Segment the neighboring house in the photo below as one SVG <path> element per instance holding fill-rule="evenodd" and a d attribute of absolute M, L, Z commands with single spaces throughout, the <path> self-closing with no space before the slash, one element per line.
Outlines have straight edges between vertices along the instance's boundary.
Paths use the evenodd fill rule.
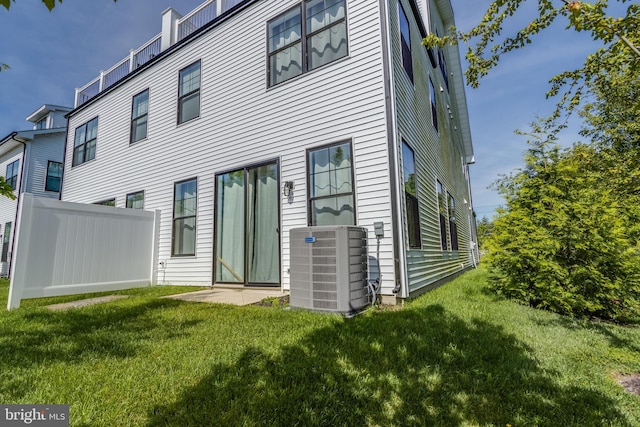
<path fill-rule="evenodd" d="M 5 179 L 13 188 L 16 199 L 12 200 L 5 196 L 0 197 L 0 239 L 2 246 L 0 257 L 0 275 L 8 277 L 12 251 L 17 210 L 20 195 L 24 193 L 31 193 L 37 197 L 59 198 L 60 187 L 63 168 L 62 164 L 64 151 L 67 121 L 65 116 L 72 108 L 45 104 L 26 119 L 33 124 L 33 129 L 13 132 L 0 141 L 0 173 L 4 174 Z"/>
<path fill-rule="evenodd" d="M 61 200 L 162 211 L 159 232 L 159 276 L 165 283 L 289 287 L 290 250 L 289 230 L 310 225 L 350 224 L 368 227 L 370 256 L 380 260 L 383 294 L 412 297 L 475 265 L 475 236 L 468 167 L 474 160 L 458 47 L 428 50 L 420 42 L 431 31 L 442 33 L 454 23 L 450 0 L 246 0 L 242 1 L 208 1 L 184 17 L 169 8 L 163 15 L 162 32 L 108 71 L 76 92 L 76 108 L 70 113 Z M 374 231 L 374 222 L 384 223 L 384 234 L 378 249 Z"/>

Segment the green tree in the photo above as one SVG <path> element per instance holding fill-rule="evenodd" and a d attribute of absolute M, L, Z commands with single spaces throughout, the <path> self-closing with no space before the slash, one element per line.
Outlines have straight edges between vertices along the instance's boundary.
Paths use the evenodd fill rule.
<path fill-rule="evenodd" d="M 469 44 L 466 56 L 469 65 L 465 73 L 468 83 L 473 87 L 477 87 L 482 77 L 486 75 L 496 66 L 504 55 L 514 50 L 523 48 L 532 43 L 535 35 L 547 29 L 557 20 L 563 20 L 568 29 L 588 33 L 593 40 L 601 42 L 603 46 L 587 56 L 582 67 L 575 70 L 568 70 L 552 78 L 547 97 L 561 95 L 552 119 L 544 123 L 547 128 L 554 131 L 563 128 L 556 119 L 575 110 L 593 81 L 602 75 L 616 75 L 627 68 L 636 71 L 640 61 L 640 51 L 637 46 L 640 41 L 640 7 L 637 3 L 626 0 L 618 0 L 611 2 L 619 5 L 628 4 L 625 15 L 619 16 L 609 16 L 609 0 L 598 0 L 594 2 L 559 0 L 538 0 L 537 14 L 531 18 L 527 24 L 512 34 L 504 34 L 505 22 L 513 17 L 525 5 L 525 0 L 494 0 L 489 6 L 479 24 L 467 32 L 460 32 L 454 26 L 450 29 L 449 34 L 439 39 L 434 33 L 423 40 L 424 45 L 431 46 L 462 42 Z"/>
<path fill-rule="evenodd" d="M 572 316 L 592 316 L 623 321 L 640 315 L 640 266 L 637 222 L 640 214 L 636 198 L 623 195 L 627 178 L 622 173 L 617 181 L 615 170 L 620 168 L 620 154 L 610 149 L 598 149 L 590 145 L 580 145 L 564 150 L 553 144 L 541 128 L 536 128 L 526 156 L 525 168 L 499 180 L 496 186 L 506 200 L 506 207 L 500 210 L 494 222 L 493 232 L 487 241 L 492 286 L 498 293 L 532 306 Z M 628 165 L 632 162 L 634 155 L 628 156 Z"/>
<path fill-rule="evenodd" d="M 486 239 L 492 234 L 494 225 L 493 222 L 486 217 L 483 217 L 477 224 L 477 231 L 478 245 L 480 249 L 484 249 L 485 245 Z"/>
<path fill-rule="evenodd" d="M 5 196 L 13 200 L 15 200 L 16 199 L 13 188 L 10 184 L 6 182 L 5 178 L 0 176 L 0 196 Z"/>

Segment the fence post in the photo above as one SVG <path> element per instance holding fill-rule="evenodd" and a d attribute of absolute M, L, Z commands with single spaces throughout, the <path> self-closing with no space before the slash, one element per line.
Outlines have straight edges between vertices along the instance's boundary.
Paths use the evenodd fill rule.
<path fill-rule="evenodd" d="M 158 272 L 159 256 L 159 240 L 160 228 L 161 210 L 155 210 L 154 220 L 153 227 L 152 249 L 151 264 L 151 285 L 157 285 Z"/>
<path fill-rule="evenodd" d="M 7 306 L 7 310 L 19 308 L 25 287 L 24 272 L 27 266 L 27 261 L 22 254 L 28 247 L 23 247 L 23 245 L 28 245 L 31 228 L 31 220 L 33 213 L 33 195 L 26 193 L 20 194 L 20 201 L 18 209 L 17 223 L 15 225 L 15 243 L 12 254 L 13 258 L 10 275 L 11 279 Z"/>

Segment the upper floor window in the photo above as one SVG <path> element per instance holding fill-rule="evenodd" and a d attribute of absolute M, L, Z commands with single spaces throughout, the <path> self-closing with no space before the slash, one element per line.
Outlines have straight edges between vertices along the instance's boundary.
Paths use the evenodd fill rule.
<path fill-rule="evenodd" d="M 200 95 L 201 73 L 201 62 L 198 61 L 179 71 L 179 88 L 178 111 L 178 124 L 180 124 L 193 119 L 199 117 L 200 113 Z"/>
<path fill-rule="evenodd" d="M 437 99 L 434 85 L 430 77 L 429 81 L 430 95 L 432 122 L 434 127 L 438 132 L 438 127 L 437 106 Z"/>
<path fill-rule="evenodd" d="M 413 70 L 411 46 L 410 31 L 410 27 L 408 19 L 400 2 L 398 2 L 399 18 L 402 59 L 403 68 L 404 68 L 411 81 L 413 82 Z"/>
<path fill-rule="evenodd" d="M 47 117 L 45 117 L 40 120 L 36 122 L 35 129 L 38 130 L 47 129 Z"/>
<path fill-rule="evenodd" d="M 6 181 L 12 188 L 14 191 L 17 187 L 17 180 L 19 165 L 19 160 L 16 160 L 11 163 L 7 165 L 6 173 L 6 177 L 5 179 Z"/>
<path fill-rule="evenodd" d="M 144 209 L 144 191 L 138 191 L 138 192 L 127 194 L 126 199 L 126 208 L 135 209 Z"/>
<path fill-rule="evenodd" d="M 141 140 L 147 138 L 148 118 L 149 89 L 144 91 L 133 97 L 132 106 L 131 129 L 131 133 L 130 142 L 133 143 Z"/>
<path fill-rule="evenodd" d="M 353 167 L 351 145 L 350 141 L 308 151 L 308 172 L 310 225 L 355 225 L 355 211 L 353 177 Z"/>
<path fill-rule="evenodd" d="M 272 86 L 346 56 L 348 54 L 346 20 L 345 0 L 306 0 L 301 4 L 296 6 L 268 22 L 268 58 L 269 86 Z"/>
<path fill-rule="evenodd" d="M 52 161 L 48 161 L 48 165 L 47 170 L 45 186 L 45 191 L 60 192 L 60 187 L 63 167 L 63 163 Z"/>
<path fill-rule="evenodd" d="M 72 166 L 78 165 L 95 158 L 97 135 L 98 119 L 97 117 L 77 128 L 76 127 Z"/>
<path fill-rule="evenodd" d="M 421 248 L 420 222 L 419 217 L 419 207 L 417 195 L 417 189 L 414 152 L 403 139 L 402 144 L 403 183 L 404 187 L 407 225 L 409 245 L 410 248 Z"/>

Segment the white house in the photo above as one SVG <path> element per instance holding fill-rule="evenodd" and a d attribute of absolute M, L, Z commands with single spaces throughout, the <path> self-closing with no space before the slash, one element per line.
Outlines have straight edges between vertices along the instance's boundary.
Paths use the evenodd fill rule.
<path fill-rule="evenodd" d="M 13 132 L 0 140 L 0 173 L 4 173 L 4 178 L 14 189 L 15 200 L 0 196 L 0 233 L 2 245 L 0 256 L 0 275 L 7 276 L 9 272 L 18 203 L 20 196 L 25 193 L 31 193 L 37 197 L 58 198 L 59 194 L 63 167 L 63 155 L 65 143 L 67 121 L 64 115 L 72 110 L 71 108 L 45 104 L 29 116 L 26 120 L 34 124 L 32 129 Z"/>
<path fill-rule="evenodd" d="M 382 270 L 382 294 L 411 297 L 449 279 L 475 264 L 475 228 L 467 167 L 474 161 L 458 48 L 427 50 L 420 42 L 431 30 L 443 33 L 454 21 L 450 0 L 211 0 L 184 16 L 169 8 L 162 16 L 162 32 L 90 83 L 76 90 L 76 106 L 69 116 L 61 200 L 161 211 L 159 279 L 165 283 L 231 286 L 289 287 L 290 250 L 289 230 L 310 225 L 351 224 L 369 229 L 369 251 Z M 378 249 L 374 231 L 374 223 L 383 222 L 384 234 Z"/>

